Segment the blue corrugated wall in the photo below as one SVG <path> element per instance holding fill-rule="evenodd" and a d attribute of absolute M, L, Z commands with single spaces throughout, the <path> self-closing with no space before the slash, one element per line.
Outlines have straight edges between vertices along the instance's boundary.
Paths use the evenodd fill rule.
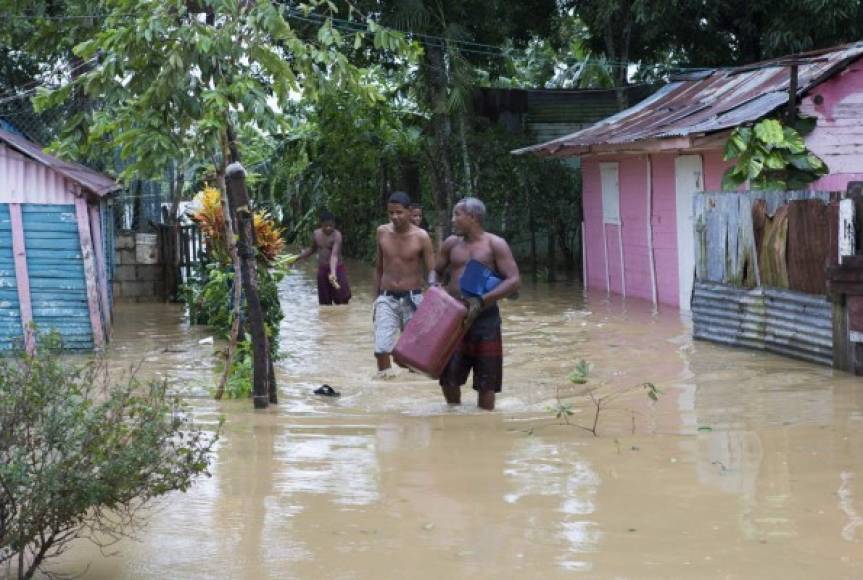
<path fill-rule="evenodd" d="M 92 329 L 89 313 L 80 241 L 74 205 L 23 204 L 22 209 L 34 321 L 40 334 L 52 330 L 57 330 L 62 338 L 64 347 L 70 349 L 93 349 Z"/>
<path fill-rule="evenodd" d="M 23 329 L 21 324 L 17 285 L 12 249 L 11 224 L 8 204 L 0 204 L 0 352 L 23 347 Z"/>

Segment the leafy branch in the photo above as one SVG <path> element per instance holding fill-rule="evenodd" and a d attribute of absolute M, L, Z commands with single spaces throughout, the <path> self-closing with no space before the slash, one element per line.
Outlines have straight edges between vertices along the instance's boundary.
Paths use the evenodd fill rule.
<path fill-rule="evenodd" d="M 589 401 L 593 410 L 592 422 L 588 425 L 573 422 L 570 418 L 576 414 L 576 405 L 565 401 L 561 394 L 561 388 L 557 386 L 554 404 L 548 407 L 548 411 L 554 414 L 555 418 L 564 424 L 582 429 L 591 433 L 596 437 L 598 436 L 598 427 L 602 411 L 608 408 L 611 403 L 636 392 L 644 392 L 651 401 L 656 402 L 663 392 L 650 381 L 616 389 L 603 395 L 598 394 L 605 385 L 600 383 L 589 388 L 578 396 Z M 572 384 L 581 385 L 587 384 L 592 366 L 592 364 L 584 360 L 580 360 L 577 364 L 575 370 L 567 377 Z"/>
<path fill-rule="evenodd" d="M 726 161 L 735 160 L 735 164 L 727 170 L 723 177 L 722 186 L 724 190 L 734 190 L 748 181 L 753 189 L 766 190 L 777 190 L 802 189 L 828 172 L 827 165 L 817 156 L 806 148 L 803 137 L 814 128 L 815 122 L 813 118 L 800 118 L 791 126 L 784 125 L 777 119 L 764 119 L 752 127 L 739 127 L 732 132 L 726 144 L 724 155 Z"/>

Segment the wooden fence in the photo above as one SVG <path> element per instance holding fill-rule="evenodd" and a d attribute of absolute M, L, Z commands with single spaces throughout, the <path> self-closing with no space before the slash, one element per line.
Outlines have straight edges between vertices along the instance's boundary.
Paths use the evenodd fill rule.
<path fill-rule="evenodd" d="M 202 234 L 197 224 L 185 225 L 177 225 L 158 224 L 159 242 L 162 259 L 165 300 L 172 300 L 177 298 L 181 286 L 196 276 L 197 269 L 206 262 L 206 250 Z"/>
<path fill-rule="evenodd" d="M 776 192 L 749 191 L 745 192 L 702 192 L 695 195 L 695 251 L 696 267 L 692 306 L 695 337 L 723 343 L 741 345 L 775 352 L 826 364 L 831 360 L 831 307 L 826 296 L 828 268 L 840 263 L 840 256 L 854 253 L 854 203 L 839 193 L 806 191 Z"/>

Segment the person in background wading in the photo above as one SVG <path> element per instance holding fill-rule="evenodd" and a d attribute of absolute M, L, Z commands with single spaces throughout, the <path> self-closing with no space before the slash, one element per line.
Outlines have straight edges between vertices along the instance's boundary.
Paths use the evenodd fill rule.
<path fill-rule="evenodd" d="M 423 288 L 426 283 L 430 285 L 436 282 L 434 266 L 434 253 L 429 233 L 411 223 L 410 200 L 405 192 L 395 192 L 389 197 L 387 207 L 390 223 L 379 226 L 377 232 L 377 256 L 374 286 L 376 297 L 373 306 L 374 348 L 379 378 L 389 378 L 395 375 L 390 358 L 400 333 L 411 318 L 421 302 Z M 424 281 L 423 271 L 428 273 Z"/>
<path fill-rule="evenodd" d="M 348 304 L 351 297 L 351 292 L 345 268 L 341 260 L 341 251 L 343 239 L 341 232 L 335 228 L 333 214 L 325 210 L 320 213 L 319 229 L 314 230 L 310 247 L 303 250 L 297 259 L 297 263 L 317 252 L 318 256 L 317 286 L 319 305 L 337 305 Z"/>
<path fill-rule="evenodd" d="M 464 301 L 469 310 L 464 323 L 466 331 L 439 380 L 446 402 L 452 405 L 461 404 L 461 386 L 466 383 L 469 374 L 473 371 L 473 387 L 477 392 L 477 406 L 487 410 L 494 410 L 496 393 L 502 390 L 502 348 L 501 319 L 497 302 L 517 291 L 520 285 L 519 270 L 509 246 L 503 238 L 485 231 L 483 224 L 486 210 L 482 200 L 467 196 L 454 206 L 452 221 L 454 234 L 445 240 L 440 249 L 435 268 L 439 277 L 450 274 L 446 289 L 451 295 Z M 460 280 L 467 264 L 472 259 L 491 269 L 501 281 L 498 285 L 480 296 L 464 296 L 461 289 Z"/>

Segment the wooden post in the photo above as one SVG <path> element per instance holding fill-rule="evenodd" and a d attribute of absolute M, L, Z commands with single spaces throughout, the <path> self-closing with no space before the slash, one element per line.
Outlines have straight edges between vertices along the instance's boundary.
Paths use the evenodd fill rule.
<path fill-rule="evenodd" d="M 622 234 L 623 226 L 623 221 L 620 219 L 617 227 L 618 233 L 619 257 L 620 261 L 621 283 L 621 293 L 624 298 L 626 297 L 625 263 L 624 258 L 624 243 Z"/>
<path fill-rule="evenodd" d="M 87 295 L 88 307 L 93 335 L 94 346 L 100 348 L 104 346 L 105 339 L 99 302 L 98 277 L 90 228 L 87 202 L 82 193 L 75 195 L 75 206 L 84 270 L 84 275 Z"/>
<path fill-rule="evenodd" d="M 606 292 L 610 294 L 610 273 L 608 251 L 607 228 L 604 219 L 602 223 L 603 243 L 604 260 L 605 268 L 606 288 Z"/>
<path fill-rule="evenodd" d="M 789 92 L 789 97 L 787 114 L 789 122 L 793 121 L 796 116 L 797 110 L 798 73 L 798 65 L 793 63 L 790 67 Z"/>
<path fill-rule="evenodd" d="M 588 269 L 586 245 L 585 222 L 581 221 L 581 239 L 582 261 L 582 278 L 583 294 L 587 297 L 588 291 Z"/>
<path fill-rule="evenodd" d="M 255 257 L 253 242 L 253 217 L 249 205 L 249 199 L 245 182 L 245 170 L 239 162 L 230 164 L 226 169 L 226 183 L 229 203 L 232 213 L 236 216 L 238 236 L 237 247 L 241 264 L 243 289 L 245 293 L 248 310 L 248 323 L 252 340 L 253 358 L 253 397 L 254 407 L 258 409 L 266 408 L 271 400 L 275 398 L 275 385 L 270 383 L 269 347 L 265 329 L 263 314 L 258 292 Z"/>
<path fill-rule="evenodd" d="M 647 177 L 646 202 L 646 230 L 648 261 L 648 265 L 651 283 L 651 297 L 654 308 L 658 307 L 658 298 L 653 233 L 652 222 L 653 200 L 652 173 L 652 159 L 650 155 L 646 155 Z"/>
<path fill-rule="evenodd" d="M 21 203 L 10 203 L 9 207 L 13 250 L 13 256 L 15 267 L 20 316 L 23 332 L 26 352 L 31 355 L 35 352 L 36 345 L 33 326 L 32 304 L 29 274 L 26 257 L 26 247 L 22 216 Z"/>
<path fill-rule="evenodd" d="M 112 318 L 107 282 L 107 275 L 102 236 L 100 214 L 98 206 L 89 206 L 90 225 L 94 248 L 97 270 L 99 280 L 99 295 L 102 311 L 103 322 L 105 325 L 105 332 L 106 336 L 110 336 L 110 322 Z"/>

